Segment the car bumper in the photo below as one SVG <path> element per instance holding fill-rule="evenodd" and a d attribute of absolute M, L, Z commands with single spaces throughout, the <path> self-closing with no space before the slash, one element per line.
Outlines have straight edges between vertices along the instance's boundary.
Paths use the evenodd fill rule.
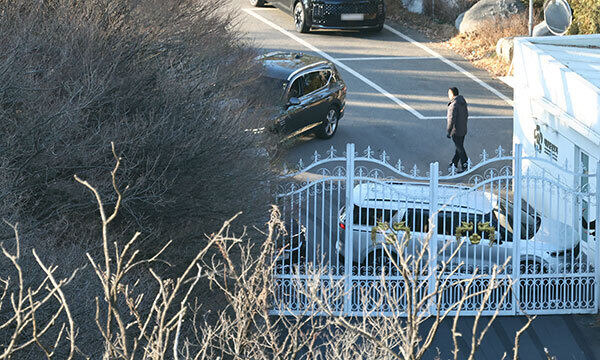
<path fill-rule="evenodd" d="M 385 20 L 385 7 L 383 2 L 375 0 L 335 1 L 318 1 L 314 1 L 310 13 L 310 23 L 312 28 L 328 29 L 359 30 L 380 28 L 383 24 Z M 361 18 L 353 20 L 344 17 L 347 16 L 360 16 Z"/>
<path fill-rule="evenodd" d="M 328 25 L 314 24 L 310 27 L 317 29 L 321 29 L 342 30 L 365 30 L 374 29 L 378 28 L 384 24 L 382 22 L 381 24 L 371 25 Z"/>

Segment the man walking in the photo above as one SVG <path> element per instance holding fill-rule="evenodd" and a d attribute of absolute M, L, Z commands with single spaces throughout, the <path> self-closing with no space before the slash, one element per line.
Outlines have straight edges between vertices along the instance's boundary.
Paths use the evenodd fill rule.
<path fill-rule="evenodd" d="M 468 111 L 466 102 L 463 96 L 459 95 L 459 91 L 455 86 L 448 89 L 448 96 L 450 100 L 448 104 L 447 117 L 447 137 L 452 139 L 455 145 L 455 153 L 449 167 L 455 166 L 459 171 L 463 171 L 467 169 L 468 158 L 464 146 L 464 139 L 467 132 Z M 458 166 L 460 159 L 461 167 Z"/>

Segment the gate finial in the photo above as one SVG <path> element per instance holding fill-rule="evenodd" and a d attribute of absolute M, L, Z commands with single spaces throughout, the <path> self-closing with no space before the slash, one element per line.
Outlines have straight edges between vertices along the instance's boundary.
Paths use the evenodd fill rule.
<path fill-rule="evenodd" d="M 319 161 L 321 157 L 318 153 L 316 149 L 313 155 L 313 163 L 315 163 Z"/>

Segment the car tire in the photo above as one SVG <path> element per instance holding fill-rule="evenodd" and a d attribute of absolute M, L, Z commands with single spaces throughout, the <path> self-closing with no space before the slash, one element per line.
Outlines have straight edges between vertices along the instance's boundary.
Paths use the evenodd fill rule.
<path fill-rule="evenodd" d="M 368 30 L 368 32 L 373 33 L 379 33 L 383 30 L 384 26 L 384 24 L 381 24 L 374 28 Z"/>
<path fill-rule="evenodd" d="M 527 262 L 523 260 L 522 260 L 520 264 L 520 270 L 521 274 L 545 274 L 549 272 L 549 271 L 548 267 L 535 260 Z"/>
<path fill-rule="evenodd" d="M 368 272 L 373 272 L 367 275 L 381 275 L 382 271 L 385 271 L 386 276 L 390 275 L 390 270 L 394 270 L 390 259 L 382 248 L 371 252 L 368 256 L 368 261 L 370 269 L 369 268 Z"/>
<path fill-rule="evenodd" d="M 339 121 L 339 111 L 335 106 L 331 106 L 327 112 L 326 117 L 316 131 L 316 135 L 320 138 L 324 139 L 328 139 L 334 136 L 337 130 Z"/>
<path fill-rule="evenodd" d="M 301 0 L 296 2 L 293 13 L 294 21 L 296 30 L 301 33 L 307 33 L 310 29 L 310 28 L 307 24 L 306 18 L 307 14 L 305 10 Z"/>
<path fill-rule="evenodd" d="M 260 7 L 264 6 L 265 2 L 265 0 L 249 0 L 250 4 L 251 5 L 255 7 Z"/>

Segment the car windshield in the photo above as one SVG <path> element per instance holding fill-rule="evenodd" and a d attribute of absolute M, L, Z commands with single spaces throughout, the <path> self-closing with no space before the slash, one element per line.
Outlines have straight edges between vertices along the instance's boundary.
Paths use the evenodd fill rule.
<path fill-rule="evenodd" d="M 525 240 L 533 238 L 533 237 L 539 228 L 541 221 L 539 214 L 530 206 L 524 201 L 522 201 L 521 212 L 521 239 Z M 511 234 L 512 238 L 514 219 L 514 203 L 505 199 L 498 202 L 497 206 L 493 211 L 495 217 L 501 227 Z"/>

